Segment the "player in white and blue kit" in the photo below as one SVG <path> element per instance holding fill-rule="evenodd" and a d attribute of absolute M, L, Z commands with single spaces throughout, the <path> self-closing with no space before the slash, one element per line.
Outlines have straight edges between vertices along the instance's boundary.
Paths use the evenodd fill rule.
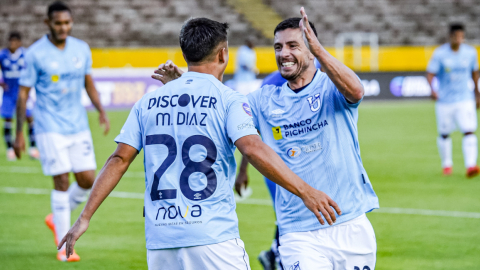
<path fill-rule="evenodd" d="M 257 70 L 256 63 L 256 53 L 254 49 L 255 46 L 253 37 L 248 37 L 245 41 L 245 45 L 240 46 L 237 51 L 235 67 L 235 71 L 233 79 L 235 90 L 245 95 L 251 92 L 252 84 L 255 84 Z"/>
<path fill-rule="evenodd" d="M 467 177 L 474 177 L 480 173 L 480 169 L 477 164 L 478 149 L 477 142 L 477 138 L 474 133 L 477 128 L 477 121 L 476 108 L 478 109 L 480 105 L 480 95 L 478 87 L 479 73 L 478 56 L 475 48 L 463 43 L 464 41 L 464 27 L 460 24 L 452 24 L 450 27 L 450 42 L 436 48 L 427 68 L 427 78 L 430 84 L 433 85 L 434 77 L 437 77 L 439 86 L 438 93 L 434 91 L 432 86 L 432 97 L 436 102 L 436 107 L 437 127 L 439 136 L 437 142 L 442 163 L 443 172 L 446 176 L 452 173 L 453 160 L 452 162 L 452 141 L 449 135 L 457 128 L 464 134 L 462 145 Z M 470 86 L 473 78 L 473 92 Z"/>
<path fill-rule="evenodd" d="M 44 174 L 53 177 L 54 185 L 51 195 L 51 207 L 53 213 L 48 215 L 45 220 L 48 227 L 53 231 L 56 245 L 67 232 L 70 227 L 70 215 L 72 210 L 85 200 L 94 181 L 96 165 L 92 139 L 89 127 L 86 111 L 81 102 L 82 91 L 85 89 L 92 103 L 100 113 L 99 117 L 100 123 L 105 125 L 105 133 L 109 128 L 108 118 L 102 106 L 91 75 L 92 58 L 89 46 L 83 41 L 69 36 L 73 22 L 70 9 L 64 4 L 60 2 L 55 2 L 48 7 L 46 23 L 50 29 L 50 33 L 42 37 L 29 48 L 25 56 L 26 67 L 21 73 L 19 99 L 17 105 L 17 135 L 14 147 L 18 158 L 26 145 L 21 130 L 25 118 L 27 97 L 31 88 L 35 88 L 37 98 L 34 113 L 36 121 L 36 137 Z M 57 253 L 57 259 L 61 261 L 77 261 L 81 259 L 76 253 L 67 260 L 64 248 Z M 69 175 L 71 171 L 75 176 L 76 182 L 69 186 Z"/>
<path fill-rule="evenodd" d="M 336 204 L 323 193 L 309 186 L 289 169 L 277 154 L 261 141 L 252 121 L 251 110 L 246 97 L 223 85 L 221 81 L 228 62 L 227 33 L 228 25 L 203 18 L 196 18 L 185 22 L 180 34 L 180 45 L 189 70 L 178 79 L 146 95 L 136 103 L 120 133 L 115 140 L 118 144 L 117 149 L 107 162 L 96 180 L 90 196 L 82 214 L 64 239 L 60 242 L 59 247 L 66 243 L 67 255 L 72 251 L 75 241 L 86 231 L 90 219 L 101 203 L 113 189 L 142 148 L 144 152 L 145 178 L 146 187 L 144 205 L 148 269 L 182 270 L 205 269 L 250 269 L 248 257 L 239 236 L 233 189 L 236 172 L 234 152 L 237 147 L 259 171 L 303 200 L 305 205 L 315 213 L 318 222 L 324 223 L 321 213 L 330 224 L 336 219 L 333 209 L 340 213 Z"/>
<path fill-rule="evenodd" d="M 9 34 L 8 41 L 8 46 L 0 51 L 0 64 L 3 82 L 0 81 L 0 85 L 3 89 L 3 96 L 1 106 L 1 116 L 4 120 L 4 128 L 3 132 L 5 141 L 7 148 L 7 160 L 12 161 L 16 160 L 16 158 L 13 147 L 12 126 L 12 120 L 14 116 L 18 95 L 19 85 L 18 83 L 21 71 L 24 69 L 25 65 L 24 54 L 25 50 L 22 46 L 21 35 L 19 32 L 14 31 Z M 33 106 L 33 102 L 29 100 L 26 116 L 29 127 L 29 137 L 30 143 L 29 154 L 31 158 L 38 159 L 39 155 L 36 145 L 34 134 L 33 120 L 31 107 Z"/>

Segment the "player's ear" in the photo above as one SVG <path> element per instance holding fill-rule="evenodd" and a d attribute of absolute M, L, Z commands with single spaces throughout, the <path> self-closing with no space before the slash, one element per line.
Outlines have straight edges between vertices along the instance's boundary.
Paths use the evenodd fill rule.
<path fill-rule="evenodd" d="M 228 56 L 228 51 L 226 47 L 224 47 L 219 50 L 218 55 L 219 63 L 224 64 L 228 63 L 229 55 Z"/>

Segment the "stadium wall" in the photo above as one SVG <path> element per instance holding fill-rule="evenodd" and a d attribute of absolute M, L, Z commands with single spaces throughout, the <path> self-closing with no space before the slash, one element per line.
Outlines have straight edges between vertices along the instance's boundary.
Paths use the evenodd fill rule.
<path fill-rule="evenodd" d="M 140 68 L 148 68 L 155 67 L 169 59 L 173 61 L 179 66 L 186 66 L 180 48 L 169 47 L 165 48 L 92 48 L 93 68 L 123 68 L 127 67 Z M 414 71 L 421 72 L 425 71 L 429 60 L 436 46 L 381 46 L 378 50 L 378 72 L 412 72 Z M 266 74 L 277 70 L 273 48 L 269 47 L 255 47 L 257 54 L 257 66 L 261 74 Z M 370 65 L 370 60 L 371 52 L 369 47 L 361 47 L 361 63 L 360 67 L 354 67 L 354 51 L 353 47 L 345 47 L 344 52 L 344 62 L 348 66 L 359 72 L 367 72 L 374 71 Z M 230 47 L 230 59 L 229 64 L 226 70 L 226 74 L 233 74 L 234 71 L 237 47 Z M 334 56 L 336 56 L 336 49 L 328 46 L 327 50 Z M 477 50 L 480 55 L 480 46 L 475 46 Z"/>

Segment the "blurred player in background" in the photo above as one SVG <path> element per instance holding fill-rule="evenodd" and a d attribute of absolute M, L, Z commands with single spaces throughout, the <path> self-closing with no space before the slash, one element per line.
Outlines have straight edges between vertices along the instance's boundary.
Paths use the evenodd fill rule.
<path fill-rule="evenodd" d="M 464 43 L 464 26 L 461 24 L 452 24 L 450 27 L 450 42 L 439 47 L 435 50 L 427 68 L 427 78 L 432 88 L 432 97 L 436 101 L 436 109 L 437 127 L 439 135 L 437 142 L 442 163 L 443 171 L 444 176 L 452 173 L 453 160 L 452 162 L 452 142 L 450 135 L 457 127 L 464 134 L 462 146 L 467 177 L 473 177 L 479 174 L 480 169 L 477 163 L 478 148 L 477 143 L 477 138 L 474 133 L 477 128 L 477 118 L 476 111 L 480 106 L 480 95 L 478 87 L 479 72 L 479 68 L 476 49 Z M 439 85 L 438 93 L 433 90 L 433 79 L 435 75 L 438 79 Z M 474 84 L 474 92 L 471 91 L 469 84 L 472 79 Z"/>
<path fill-rule="evenodd" d="M 277 268 L 284 269 L 280 261 L 280 255 L 278 251 L 279 243 L 279 235 L 278 226 L 276 226 L 275 238 L 272 242 L 270 250 L 263 251 L 259 254 L 258 258 L 264 269 L 268 270 Z M 247 187 L 248 183 L 248 175 L 247 171 L 248 163 L 246 159 L 242 159 L 238 176 L 235 184 L 235 188 L 238 194 L 242 197 L 242 190 Z M 274 71 L 263 79 L 261 87 L 268 85 L 272 85 L 280 87 L 288 81 L 283 77 L 279 71 Z M 265 183 L 267 187 L 274 205 L 275 205 L 276 188 L 276 184 L 264 176 Z M 317 59 L 314 59 L 315 67 L 321 70 L 321 66 Z"/>
<path fill-rule="evenodd" d="M 67 254 L 71 254 L 76 240 L 87 230 L 90 219 L 102 202 L 117 184 L 139 152 L 144 149 L 146 187 L 144 205 L 148 269 L 153 270 L 250 269 L 243 243 L 239 237 L 238 222 L 232 187 L 235 181 L 236 167 L 234 155 L 236 146 L 257 169 L 300 198 L 318 216 L 317 223 L 321 219 L 319 210 L 329 219 L 335 220 L 335 214 L 325 211 L 333 207 L 340 212 L 335 203 L 323 192 L 313 189 L 291 171 L 274 151 L 262 142 L 252 122 L 252 117 L 247 98 L 222 84 L 223 75 L 228 62 L 227 24 L 204 18 L 194 18 L 184 24 L 180 33 L 180 45 L 189 69 L 180 78 L 146 95 L 135 104 L 123 128 L 115 140 L 118 144 L 117 149 L 107 161 L 96 181 L 82 214 L 59 246 L 66 242 Z"/>
<path fill-rule="evenodd" d="M 235 69 L 234 78 L 235 90 L 245 95 L 249 94 L 252 90 L 252 85 L 255 81 L 258 70 L 256 66 L 256 53 L 254 49 L 255 45 L 255 41 L 254 37 L 248 37 L 245 41 L 245 45 L 239 47 L 236 58 L 236 65 Z"/>
<path fill-rule="evenodd" d="M 92 103 L 99 112 L 99 119 L 101 124 L 105 125 L 105 135 L 109 129 L 109 122 L 101 103 L 91 75 L 92 58 L 89 46 L 85 42 L 69 36 L 73 23 L 71 11 L 63 2 L 54 2 L 48 8 L 46 23 L 49 28 L 50 33 L 42 37 L 29 48 L 25 56 L 26 68 L 22 73 L 19 83 L 20 91 L 17 106 L 17 130 L 21 130 L 25 118 L 27 98 L 31 87 L 35 87 L 37 99 L 34 114 L 36 121 L 36 136 L 44 174 L 53 177 L 54 189 L 51 194 L 51 206 L 53 213 L 48 215 L 45 221 L 54 234 L 56 246 L 70 228 L 71 211 L 86 199 L 95 178 L 96 164 L 92 140 L 85 108 L 81 103 L 81 94 L 85 88 Z M 15 151 L 18 159 L 25 147 L 23 133 L 18 131 L 15 143 Z M 64 249 L 60 249 L 56 258 L 61 261 L 67 261 Z M 69 186 L 69 172 L 74 172 L 76 182 Z M 68 261 L 77 261 L 81 259 L 75 252 Z"/>
<path fill-rule="evenodd" d="M 324 191 L 338 200 L 343 214 L 336 219 L 336 224 L 332 226 L 334 220 L 329 220 L 330 215 L 325 215 L 328 225 L 323 222 L 317 223 L 318 217 L 312 214 L 302 203 L 301 199 L 285 189 L 277 186 L 275 203 L 275 207 L 280 234 L 280 244 L 279 251 L 284 269 L 299 270 L 328 269 L 335 270 L 354 269 L 371 270 L 375 268 L 376 258 L 376 242 L 373 228 L 365 213 L 379 207 L 379 202 L 361 160 L 357 131 L 358 107 L 363 98 L 364 92 L 361 82 L 354 72 L 329 54 L 318 41 L 316 31 L 302 8 L 301 13 L 304 19 L 292 18 L 283 21 L 276 27 L 274 48 L 279 71 L 288 82 L 279 87 L 272 85 L 267 85 L 247 96 L 252 109 L 253 123 L 262 136 L 262 140 L 273 149 L 294 172 L 316 189 Z M 319 71 L 314 64 L 315 57 L 320 62 L 325 73 Z M 172 75 L 167 73 L 163 75 L 175 79 L 179 74 Z M 174 73 L 182 73 L 178 68 L 173 67 Z M 162 82 L 169 82 L 164 76 Z"/>
<path fill-rule="evenodd" d="M 18 83 L 21 71 L 25 66 L 24 54 L 26 50 L 22 47 L 21 34 L 15 31 L 9 34 L 7 47 L 0 51 L 0 63 L 3 80 L 0 85 L 3 89 L 3 99 L 1 109 L 1 115 L 4 120 L 4 137 L 7 148 L 7 160 L 12 161 L 16 160 L 15 152 L 13 148 L 12 125 L 12 121 L 15 111 L 18 95 L 19 87 Z M 34 134 L 34 124 L 31 110 L 29 107 L 26 112 L 26 117 L 29 128 L 29 139 L 30 143 L 29 154 L 31 158 L 38 159 L 39 157 L 39 153 L 37 149 Z"/>

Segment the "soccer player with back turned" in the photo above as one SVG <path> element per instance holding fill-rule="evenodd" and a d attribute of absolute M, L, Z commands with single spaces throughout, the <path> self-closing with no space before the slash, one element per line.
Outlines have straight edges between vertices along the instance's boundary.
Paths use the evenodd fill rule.
<path fill-rule="evenodd" d="M 99 96 L 91 76 L 92 57 L 89 47 L 85 42 L 69 36 L 70 31 L 73 23 L 70 9 L 61 2 L 55 2 L 48 7 L 48 17 L 45 21 L 51 32 L 42 37 L 29 48 L 26 54 L 26 68 L 22 73 L 19 83 L 20 87 L 17 108 L 17 135 L 14 147 L 18 158 L 26 146 L 21 129 L 25 116 L 27 98 L 31 87 L 35 87 L 37 100 L 34 110 L 34 114 L 36 121 L 36 137 L 44 174 L 53 177 L 54 189 L 51 194 L 51 206 L 53 213 L 47 216 L 46 221 L 48 227 L 54 232 L 55 244 L 62 239 L 70 227 L 70 215 L 72 210 L 85 200 L 94 181 L 96 165 L 91 134 L 89 128 L 86 111 L 80 101 L 83 89 L 85 89 L 92 103 L 99 112 L 100 123 L 105 125 L 105 133 L 109 131 L 109 123 L 100 101 Z M 64 248 L 57 252 L 57 259 L 63 261 L 67 260 Z M 69 185 L 69 172 L 74 172 L 76 183 Z M 75 252 L 68 260 L 77 262 L 80 258 Z"/>
<path fill-rule="evenodd" d="M 437 143 L 442 163 L 443 171 L 443 175 L 451 175 L 453 163 L 452 156 L 452 142 L 450 135 L 457 127 L 464 134 L 462 146 L 467 177 L 473 177 L 479 174 L 480 170 L 477 164 L 478 148 L 477 138 L 474 133 L 477 128 L 477 118 L 476 111 L 480 106 L 480 95 L 478 87 L 479 72 L 479 68 L 476 49 L 464 43 L 464 27 L 460 24 L 452 24 L 450 27 L 450 42 L 436 48 L 430 61 L 427 68 L 427 78 L 431 86 L 435 75 L 438 79 L 439 87 L 437 94 L 432 88 L 432 98 L 437 101 L 436 106 L 437 129 L 439 134 L 437 139 Z M 474 92 L 469 87 L 469 83 L 473 78 Z"/>
<path fill-rule="evenodd" d="M 107 161 L 96 180 L 92 192 L 80 217 L 58 247 L 66 243 L 67 255 L 71 254 L 74 243 L 86 230 L 93 214 L 119 181 L 140 150 L 144 150 L 145 179 L 146 185 L 144 204 L 145 208 L 145 225 L 148 269 L 182 270 L 213 269 L 250 269 L 248 257 L 240 240 L 233 191 L 236 169 L 234 153 L 236 146 L 259 171 L 296 196 L 308 207 L 323 225 L 323 217 L 332 224 L 336 219 L 334 209 L 340 214 L 339 208 L 326 194 L 311 187 L 291 171 L 274 151 L 262 142 L 253 124 L 251 110 L 246 97 L 232 90 L 221 83 L 228 60 L 227 24 L 203 18 L 187 20 L 180 33 L 180 45 L 189 70 L 175 81 L 147 94 L 135 104 L 120 133 L 115 140 L 118 144 L 117 149 Z"/>

